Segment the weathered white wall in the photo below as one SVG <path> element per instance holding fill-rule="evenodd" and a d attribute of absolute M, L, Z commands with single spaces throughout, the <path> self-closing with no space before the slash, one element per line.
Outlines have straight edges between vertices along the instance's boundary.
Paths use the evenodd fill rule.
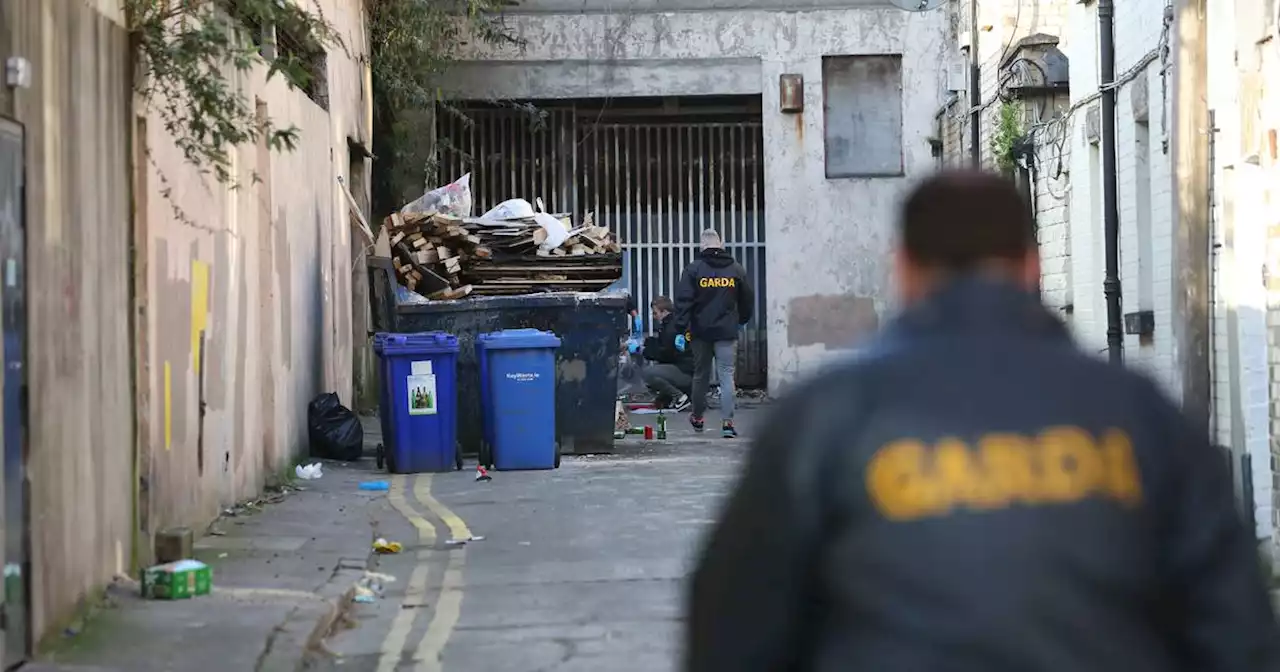
<path fill-rule="evenodd" d="M 60 625 L 85 603 L 95 589 L 129 567 L 131 553 L 133 428 L 129 351 L 129 88 L 128 37 L 117 10 L 102 14 L 89 2 L 69 1 L 7 3 L 0 11 L 0 53 L 27 58 L 33 74 L 30 88 L 7 89 L 0 97 L 0 114 L 10 115 L 24 126 L 26 160 L 25 193 L 25 375 L 30 390 L 24 454 L 29 490 L 30 577 L 26 577 L 32 606 L 25 623 L 37 641 L 50 633 L 60 637 Z M 11 606 L 9 628 L 23 628 L 21 604 Z"/>
<path fill-rule="evenodd" d="M 1021 128 L 1034 138 L 1033 195 L 1041 251 L 1042 273 L 1041 291 L 1045 303 L 1070 323 L 1073 307 L 1069 206 L 1071 194 L 1070 146 L 1063 143 L 1071 120 L 1060 102 L 1061 94 L 1016 102 L 1022 110 Z M 1058 38 L 1057 48 L 1065 52 L 1073 39 L 1068 26 L 1068 0 L 978 0 L 978 47 L 980 67 L 980 156 L 984 166 L 992 169 L 995 164 L 991 141 L 998 129 L 1000 106 L 1007 92 L 1000 85 L 1010 71 L 1001 67 L 1009 57 L 1019 55 L 1017 47 L 1023 39 L 1033 35 L 1048 35 Z M 955 91 L 939 114 L 939 132 L 943 145 L 943 163 L 949 166 L 970 165 L 969 96 L 967 90 Z M 950 19 L 949 34 L 953 44 L 949 64 L 953 71 L 964 74 L 964 87 L 968 85 L 968 49 L 972 43 L 968 1 L 952 0 L 946 6 Z"/>
<path fill-rule="evenodd" d="M 1148 307 L 1155 312 L 1155 333 L 1149 343 L 1141 343 L 1136 335 L 1125 335 L 1126 362 L 1151 374 L 1172 394 L 1179 388 L 1172 350 L 1172 239 L 1170 159 L 1162 144 L 1167 132 L 1169 98 L 1160 78 L 1164 0 L 1134 0 L 1117 7 L 1115 19 L 1116 76 L 1123 81 L 1117 92 L 1117 162 L 1118 204 L 1121 226 L 1121 278 L 1125 313 Z M 1068 157 L 1070 184 L 1072 323 L 1082 345 L 1093 352 L 1106 352 L 1106 312 L 1102 284 L 1105 270 L 1101 162 L 1097 24 L 1096 5 L 1072 4 L 1069 19 L 1070 44 L 1064 50 L 1070 57 L 1072 114 L 1057 138 Z M 1135 150 L 1135 92 L 1145 86 L 1150 139 L 1146 186 L 1149 194 L 1151 231 L 1149 248 L 1140 243 L 1137 224 L 1138 172 Z M 1146 288 L 1139 281 L 1139 265 L 1150 264 L 1152 281 Z"/>
<path fill-rule="evenodd" d="M 1171 130 L 1172 74 L 1167 49 L 1166 0 L 1133 0 L 1117 4 L 1115 19 L 1116 69 L 1118 81 L 1116 127 L 1121 278 L 1124 313 L 1147 309 L 1155 311 L 1155 335 L 1148 341 L 1125 334 L 1125 362 L 1153 376 L 1175 400 L 1180 401 L 1182 385 L 1174 341 L 1175 291 L 1173 208 L 1176 195 L 1168 140 Z M 1263 262 L 1266 226 L 1258 219 L 1240 216 L 1243 199 L 1261 190 L 1243 183 L 1238 123 L 1229 120 L 1237 106 L 1233 59 L 1236 25 L 1228 2 L 1213 7 L 1210 18 L 1210 107 L 1219 108 L 1218 132 L 1215 136 L 1213 295 L 1213 434 L 1216 442 L 1252 458 L 1259 536 L 1271 535 L 1272 478 Z M 1071 322 L 1083 346 L 1102 355 L 1106 347 L 1106 314 L 1102 283 L 1105 268 L 1101 182 L 1100 121 L 1096 3 L 1071 5 L 1070 26 L 1072 112 L 1061 136 L 1069 170 L 1069 304 L 1074 307 Z M 1149 224 L 1150 236 L 1139 235 L 1144 217 Z"/>
<path fill-rule="evenodd" d="M 351 260 L 353 243 L 347 209 L 336 180 L 348 176 L 348 137 L 369 145 L 370 120 L 363 54 L 368 53 L 361 2 L 322 0 L 319 6 L 347 45 L 328 54 L 328 111 L 277 77 L 266 83 L 261 72 L 247 73 L 239 83 L 249 100 L 279 126 L 297 125 L 301 133 L 296 151 L 280 153 L 253 146 L 239 148 L 233 156 L 241 185 L 236 191 L 202 177 L 186 164 L 153 114 L 139 119 L 138 148 L 153 158 L 139 163 L 139 255 L 146 260 L 139 273 L 139 371 L 140 463 L 148 466 L 148 488 L 140 503 L 144 535 L 177 524 L 196 526 L 215 517 L 222 506 L 259 493 L 267 477 L 289 466 L 292 458 L 306 452 L 305 407 L 316 393 L 335 390 L 346 404 L 352 404 Z M 205 331 L 205 362 L 199 372 L 198 333 Z M 202 422 L 198 402 L 202 378 L 208 411 Z M 175 217 L 175 205 L 186 217 Z"/>
<path fill-rule="evenodd" d="M 1280 5 L 1275 15 L 1259 22 L 1255 27 L 1271 32 L 1272 39 L 1255 45 L 1256 68 L 1243 72 L 1239 80 L 1241 93 L 1253 91 L 1257 97 L 1256 112 L 1248 117 L 1256 123 L 1247 137 L 1258 160 L 1260 183 L 1255 193 L 1259 203 L 1255 211 L 1267 228 L 1266 260 L 1268 347 L 1270 406 L 1270 452 L 1272 507 L 1272 543 L 1274 556 L 1280 560 L 1280 446 L 1280 146 L 1280 86 L 1259 87 L 1258 82 L 1280 82 Z M 1241 38 L 1249 37 L 1247 32 Z"/>
<path fill-rule="evenodd" d="M 515 14 L 507 23 L 528 42 L 526 49 L 472 54 L 473 61 L 456 68 L 448 90 L 459 97 L 582 97 L 760 93 L 763 101 L 767 259 L 769 385 L 772 391 L 811 371 L 886 318 L 890 309 L 889 252 L 896 204 L 910 180 L 934 168 L 928 140 L 939 103 L 945 48 L 945 12 L 909 13 L 886 7 L 785 11 L 745 8 L 735 10 Z M 903 54 L 903 146 L 905 178 L 826 179 L 824 165 L 822 55 Z M 787 72 L 804 75 L 806 112 L 796 115 L 779 113 L 779 76 Z"/>
<path fill-rule="evenodd" d="M 1214 160 L 1214 225 L 1218 252 L 1215 271 L 1214 370 L 1214 414 L 1219 442 L 1252 459 L 1253 481 L 1260 537 L 1271 537 L 1273 479 L 1270 458 L 1270 400 L 1267 355 L 1265 266 L 1267 223 L 1261 215 L 1264 184 L 1256 160 L 1250 161 L 1245 139 L 1257 107 L 1247 113 L 1241 104 L 1256 94 L 1241 91 L 1240 70 L 1254 70 L 1261 13 L 1243 11 L 1250 2 L 1212 3 L 1209 8 L 1209 106 L 1215 111 Z"/>

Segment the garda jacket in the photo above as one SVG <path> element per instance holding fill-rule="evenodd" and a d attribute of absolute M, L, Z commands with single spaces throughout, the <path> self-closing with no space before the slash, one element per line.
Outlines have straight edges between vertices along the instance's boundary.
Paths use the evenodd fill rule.
<path fill-rule="evenodd" d="M 1031 295 L 994 280 L 963 279 L 906 313 L 865 352 L 803 385 L 772 408 L 751 448 L 746 468 L 707 544 L 692 581 L 684 668 L 686 672 L 818 671 L 823 672 L 1164 672 L 1173 671 L 1258 672 L 1280 670 L 1276 625 L 1251 531 L 1241 521 L 1224 457 L 1145 377 L 1077 351 L 1062 324 Z"/>
<path fill-rule="evenodd" d="M 683 273 L 675 293 L 675 327 L 677 333 L 689 333 L 693 338 L 711 341 L 728 341 L 737 339 L 739 327 L 749 322 L 752 316 L 754 296 L 743 267 L 723 248 L 710 248 L 702 251 L 699 258 L 690 264 Z"/>

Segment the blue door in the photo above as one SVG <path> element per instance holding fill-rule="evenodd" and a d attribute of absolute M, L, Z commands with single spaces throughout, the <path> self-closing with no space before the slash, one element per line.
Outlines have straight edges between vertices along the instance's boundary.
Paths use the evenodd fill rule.
<path fill-rule="evenodd" d="M 7 668 L 25 659 L 28 651 L 29 557 L 27 486 L 25 473 L 26 413 L 26 385 L 24 361 L 25 308 L 24 295 L 24 129 L 15 122 L 0 117 L 0 330 L 2 334 L 3 387 L 0 391 L 0 402 L 3 406 L 3 426 L 0 430 L 0 438 L 3 442 L 3 477 L 0 481 L 2 491 L 4 572 L 3 609 L 0 620 L 3 627 L 3 665 Z"/>

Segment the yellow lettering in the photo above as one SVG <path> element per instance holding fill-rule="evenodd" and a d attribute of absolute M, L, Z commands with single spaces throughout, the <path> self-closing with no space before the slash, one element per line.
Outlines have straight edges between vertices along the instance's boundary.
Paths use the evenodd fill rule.
<path fill-rule="evenodd" d="M 1104 433 L 1102 440 L 1103 459 L 1106 465 L 1107 481 L 1106 486 L 1111 496 L 1127 505 L 1136 505 L 1142 500 L 1142 489 L 1138 466 L 1133 452 L 1131 440 L 1125 432 L 1117 429 L 1111 429 Z"/>
<path fill-rule="evenodd" d="M 944 502 L 939 496 L 941 492 L 927 483 L 923 472 L 926 450 L 924 443 L 912 440 L 903 440 L 888 445 L 875 453 L 867 468 L 867 490 L 872 501 L 881 514 L 888 519 L 902 521 L 918 518 L 936 512 Z"/>
<path fill-rule="evenodd" d="M 979 446 L 982 457 L 982 463 L 993 490 L 1001 495 L 1005 502 L 1015 502 L 1034 503 L 1038 501 L 1037 492 L 1037 483 L 1032 462 L 1032 443 L 1025 437 L 1014 434 L 990 434 L 981 438 Z"/>
<path fill-rule="evenodd" d="M 1039 436 L 1040 452 L 1040 490 L 1045 500 L 1063 503 L 1080 500 L 1092 494 L 1104 484 L 1105 466 L 1092 438 L 1087 432 L 1075 427 L 1059 427 L 1046 430 Z"/>
<path fill-rule="evenodd" d="M 704 288 L 732 288 L 736 287 L 736 278 L 711 277 L 713 278 L 699 278 L 699 287 Z"/>
<path fill-rule="evenodd" d="M 940 490 L 951 505 L 965 505 L 977 509 L 999 508 L 1006 503 L 1001 493 L 995 489 L 975 461 L 974 456 L 964 442 L 954 438 L 947 438 L 938 443 L 934 456 L 934 470 L 938 482 L 932 485 Z"/>
<path fill-rule="evenodd" d="M 902 521 L 945 515 L 958 506 L 978 511 L 1001 509 L 1020 503 L 1031 506 L 1068 504 L 1099 496 L 1131 507 L 1142 500 L 1140 469 L 1129 435 L 1116 428 L 1105 431 L 1099 444 L 1089 432 L 1077 427 L 1049 427 L 1034 438 L 1013 433 L 996 433 L 980 436 L 975 448 L 956 437 L 947 437 L 930 446 L 916 439 L 902 439 L 885 445 L 873 455 L 867 467 L 866 484 L 870 500 L 887 520 Z"/>

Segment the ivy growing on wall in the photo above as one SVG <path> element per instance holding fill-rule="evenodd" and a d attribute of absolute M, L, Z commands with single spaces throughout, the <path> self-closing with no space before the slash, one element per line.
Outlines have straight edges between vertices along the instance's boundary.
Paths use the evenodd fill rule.
<path fill-rule="evenodd" d="M 466 120 L 466 115 L 449 101 L 438 86 L 439 76 L 471 46 L 522 46 L 522 41 L 504 21 L 502 11 L 516 4 L 513 0 L 368 0 L 370 47 L 370 65 L 373 81 L 374 115 L 374 149 L 373 204 L 378 216 L 421 194 L 427 181 L 434 178 L 434 157 L 439 150 L 434 127 L 434 114 L 450 114 Z"/>
<path fill-rule="evenodd" d="M 239 77 L 261 66 L 268 78 L 281 77 L 292 87 L 304 90 L 310 85 L 316 56 L 344 46 L 340 37 L 315 5 L 279 0 L 123 0 L 136 68 L 134 90 L 149 106 L 189 164 L 227 186 L 237 186 L 230 154 L 238 146 L 265 140 L 273 150 L 291 150 L 297 145 L 298 128 L 278 126 L 270 119 L 259 119 L 254 105 L 238 87 Z"/>
<path fill-rule="evenodd" d="M 998 111 L 997 126 L 991 140 L 991 147 L 998 169 L 1006 175 L 1011 175 L 1017 167 L 1017 149 L 1020 142 L 1024 139 L 1025 133 L 1022 126 L 1021 113 L 1017 105 L 1013 102 L 1003 102 Z"/>

